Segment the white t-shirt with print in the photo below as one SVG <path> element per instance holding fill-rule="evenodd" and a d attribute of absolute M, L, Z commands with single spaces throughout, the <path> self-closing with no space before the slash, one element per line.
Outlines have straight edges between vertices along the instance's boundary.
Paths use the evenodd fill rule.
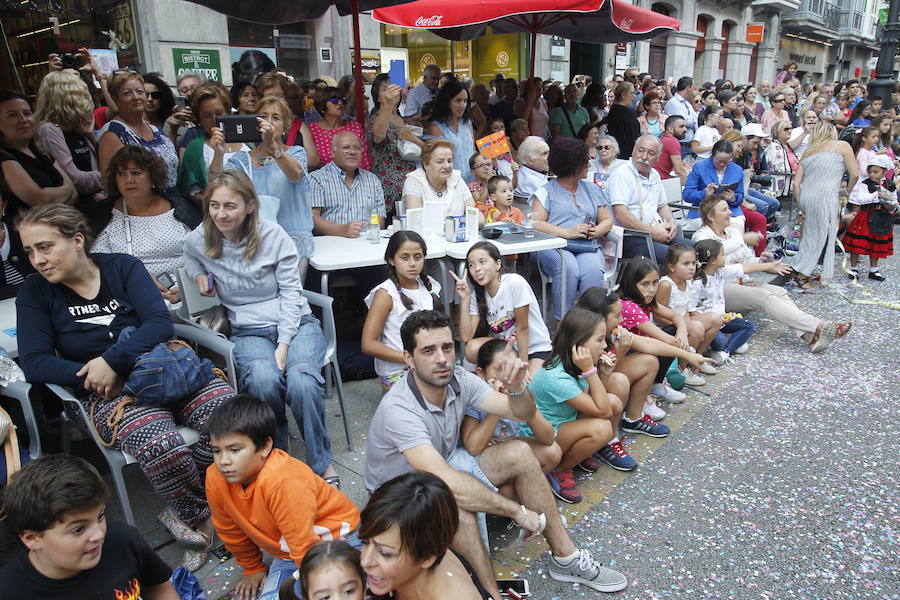
<path fill-rule="evenodd" d="M 712 276 L 708 276 L 706 284 L 704 286 L 701 280 L 696 280 L 700 283 L 698 297 L 698 303 L 695 312 L 710 312 L 724 315 L 726 311 L 725 306 L 725 284 L 727 280 L 734 279 L 741 279 L 745 274 L 742 264 L 734 264 L 720 268 Z"/>
<path fill-rule="evenodd" d="M 500 285 L 495 296 L 491 297 L 489 293 L 485 293 L 487 310 L 486 319 L 492 337 L 507 340 L 517 331 L 515 308 L 529 306 L 528 333 L 528 354 L 551 351 L 551 345 L 549 332 L 543 319 L 536 296 L 527 281 L 520 275 L 513 273 L 501 274 Z M 476 296 L 473 291 L 470 302 L 470 315 L 479 315 Z"/>

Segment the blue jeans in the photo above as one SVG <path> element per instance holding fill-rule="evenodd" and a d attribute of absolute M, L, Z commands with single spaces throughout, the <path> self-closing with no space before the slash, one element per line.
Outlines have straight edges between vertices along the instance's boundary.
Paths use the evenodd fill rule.
<path fill-rule="evenodd" d="M 556 319 L 561 319 L 563 314 L 574 304 L 576 297 L 591 287 L 604 287 L 604 280 L 605 262 L 601 251 L 574 253 L 567 250 L 562 250 L 562 256 L 566 262 L 565 299 L 560 299 L 558 291 L 562 273 L 562 261 L 558 250 L 542 250 L 537 253 L 537 258 L 541 269 L 553 279 L 552 289 L 553 309 L 553 314 Z"/>
<path fill-rule="evenodd" d="M 776 211 L 780 210 L 780 204 L 778 200 L 756 189 L 750 188 L 745 196 L 747 200 L 754 204 L 759 212 L 768 218 L 774 215 Z"/>
<path fill-rule="evenodd" d="M 277 600 L 279 588 L 284 580 L 292 576 L 294 571 L 299 570 L 293 560 L 274 558 L 270 566 L 265 580 L 258 596 L 258 600 Z M 358 550 L 361 550 L 362 545 L 355 530 L 344 539 L 352 546 Z M 301 598 L 301 588 L 298 580 L 294 587 L 294 593 L 297 598 Z"/>
<path fill-rule="evenodd" d="M 331 463 L 331 446 L 327 428 L 322 369 L 325 350 L 325 337 L 317 318 L 310 314 L 302 318 L 298 332 L 290 343 L 285 373 L 280 373 L 273 358 L 277 343 L 277 330 L 276 326 L 235 330 L 231 339 L 235 346 L 234 352 L 238 370 L 240 391 L 249 393 L 269 403 L 276 415 L 277 425 L 275 446 L 287 452 L 289 439 L 285 403 L 290 406 L 304 440 L 307 452 L 306 462 L 315 473 L 321 475 Z"/>
<path fill-rule="evenodd" d="M 756 327 L 751 321 L 741 318 L 736 318 L 724 324 L 721 330 L 722 334 L 730 334 L 723 350 L 730 354 L 734 354 L 736 349 L 748 341 L 756 331 Z"/>

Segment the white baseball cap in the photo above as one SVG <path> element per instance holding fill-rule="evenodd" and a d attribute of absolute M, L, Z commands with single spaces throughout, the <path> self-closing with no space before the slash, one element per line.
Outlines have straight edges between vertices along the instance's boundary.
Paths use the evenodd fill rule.
<path fill-rule="evenodd" d="M 763 130 L 760 124 L 754 123 L 749 123 L 741 128 L 740 132 L 742 136 L 746 137 L 753 136 L 763 138 L 767 138 L 771 136 Z"/>

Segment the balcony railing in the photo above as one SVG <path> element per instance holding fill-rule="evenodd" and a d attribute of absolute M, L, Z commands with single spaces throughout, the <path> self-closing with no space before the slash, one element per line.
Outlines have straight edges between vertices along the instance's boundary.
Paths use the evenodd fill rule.
<path fill-rule="evenodd" d="M 862 29 L 863 17 L 862 13 L 857 10 L 846 10 L 841 13 L 840 18 L 839 30 L 843 33 L 862 35 L 863 33 Z"/>
<path fill-rule="evenodd" d="M 824 5 L 822 15 L 823 21 L 826 28 L 836 31 L 840 28 L 841 10 L 839 6 L 825 2 Z"/>
<path fill-rule="evenodd" d="M 827 28 L 837 32 L 840 26 L 840 22 L 842 9 L 838 6 L 824 0 L 802 0 L 798 10 L 784 14 L 782 19 L 789 20 L 793 19 L 800 20 L 814 21 L 821 24 Z"/>

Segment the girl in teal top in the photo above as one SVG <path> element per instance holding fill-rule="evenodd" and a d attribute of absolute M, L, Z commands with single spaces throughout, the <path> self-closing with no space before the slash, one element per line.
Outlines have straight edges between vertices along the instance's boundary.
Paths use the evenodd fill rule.
<path fill-rule="evenodd" d="M 563 453 L 560 463 L 549 475 L 551 486 L 557 497 L 569 503 L 580 502 L 581 495 L 575 484 L 572 470 L 576 466 L 588 473 L 594 473 L 600 467 L 594 454 L 601 451 L 615 436 L 623 405 L 619 396 L 607 392 L 607 385 L 614 383 L 621 387 L 621 376 L 612 372 L 616 361 L 607 351 L 605 319 L 592 312 L 581 308 L 574 308 L 567 312 L 559 324 L 553 340 L 550 360 L 533 376 L 530 388 L 540 410 L 557 432 L 557 441 Z M 522 426 L 520 432 L 527 435 L 528 427 Z"/>

